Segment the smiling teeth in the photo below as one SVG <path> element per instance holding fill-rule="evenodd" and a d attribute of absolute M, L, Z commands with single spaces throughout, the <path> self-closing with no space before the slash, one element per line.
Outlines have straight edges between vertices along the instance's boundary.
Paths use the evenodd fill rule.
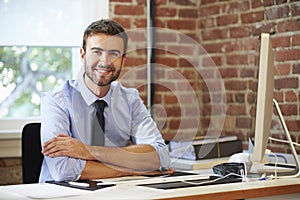
<path fill-rule="evenodd" d="M 105 72 L 109 72 L 109 70 L 101 69 L 96 69 L 96 71 L 104 73 Z"/>

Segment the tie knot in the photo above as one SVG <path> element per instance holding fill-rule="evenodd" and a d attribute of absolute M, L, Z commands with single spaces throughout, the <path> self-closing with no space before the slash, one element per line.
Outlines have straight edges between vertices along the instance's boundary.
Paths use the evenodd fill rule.
<path fill-rule="evenodd" d="M 95 103 L 96 109 L 99 111 L 103 112 L 104 109 L 107 104 L 104 100 L 96 100 Z"/>

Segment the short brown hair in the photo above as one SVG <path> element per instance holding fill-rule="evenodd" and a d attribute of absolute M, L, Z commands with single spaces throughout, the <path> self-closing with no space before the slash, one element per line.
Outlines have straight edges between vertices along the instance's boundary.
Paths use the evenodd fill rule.
<path fill-rule="evenodd" d="M 122 38 L 124 43 L 124 47 L 123 54 L 124 56 L 126 54 L 128 39 L 128 38 L 127 34 L 122 26 L 116 22 L 112 20 L 108 19 L 103 19 L 92 22 L 87 28 L 86 28 L 84 32 L 82 48 L 85 50 L 86 50 L 86 42 L 87 38 L 93 35 L 93 34 L 102 33 L 114 36 L 114 35 Z"/>

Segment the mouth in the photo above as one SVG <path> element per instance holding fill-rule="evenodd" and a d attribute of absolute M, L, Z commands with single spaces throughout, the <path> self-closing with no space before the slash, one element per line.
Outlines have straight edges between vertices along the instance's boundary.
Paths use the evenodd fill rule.
<path fill-rule="evenodd" d="M 97 67 L 94 69 L 94 70 L 98 72 L 101 76 L 105 76 L 109 74 L 109 73 L 115 71 L 110 67 L 104 67 L 106 68 L 100 67 L 101 68 Z"/>

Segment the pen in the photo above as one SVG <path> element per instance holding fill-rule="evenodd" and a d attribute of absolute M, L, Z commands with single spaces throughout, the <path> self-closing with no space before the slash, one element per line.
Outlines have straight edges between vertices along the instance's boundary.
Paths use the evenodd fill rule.
<path fill-rule="evenodd" d="M 115 186 L 115 184 L 111 183 L 106 183 L 100 182 L 96 184 L 98 185 L 96 186 Z"/>
<path fill-rule="evenodd" d="M 88 183 L 78 182 L 72 181 L 67 182 L 71 185 L 76 186 L 85 187 L 89 187 L 89 184 Z"/>

